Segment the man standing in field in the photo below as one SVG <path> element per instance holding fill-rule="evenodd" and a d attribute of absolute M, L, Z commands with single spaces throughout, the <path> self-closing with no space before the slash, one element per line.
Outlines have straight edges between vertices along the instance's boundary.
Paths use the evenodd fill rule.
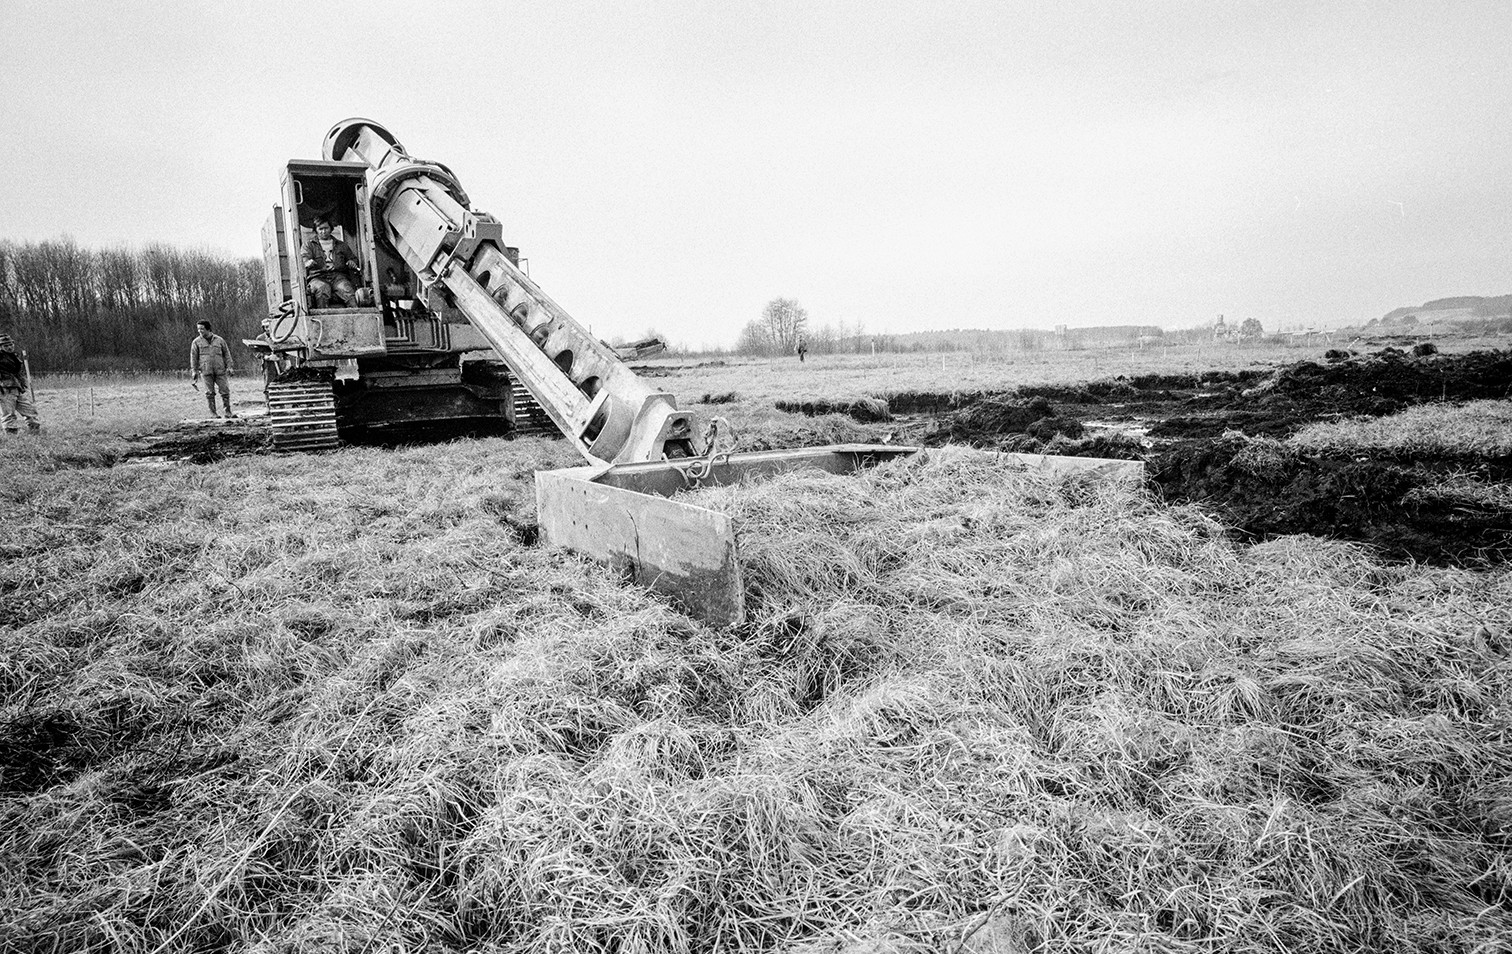
<path fill-rule="evenodd" d="M 17 353 L 13 340 L 9 335 L 0 334 L 0 427 L 8 434 L 16 435 L 19 431 L 19 418 L 26 418 L 29 432 L 41 431 L 40 419 L 31 392 L 31 383 L 24 362 Z"/>
<path fill-rule="evenodd" d="M 202 320 L 197 323 L 198 333 L 191 343 L 190 364 L 196 382 L 203 379 L 211 418 L 217 418 L 215 395 L 218 390 L 222 398 L 226 417 L 235 419 L 237 415 L 232 411 L 229 378 L 233 370 L 231 355 L 228 345 L 222 337 L 214 333 L 209 322 Z"/>

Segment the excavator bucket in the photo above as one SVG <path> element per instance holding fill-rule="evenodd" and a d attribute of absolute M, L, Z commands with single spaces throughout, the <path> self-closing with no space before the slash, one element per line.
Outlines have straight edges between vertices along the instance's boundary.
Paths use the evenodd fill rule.
<path fill-rule="evenodd" d="M 843 475 L 889 460 L 931 451 L 887 445 L 844 444 L 802 449 L 735 453 L 708 461 L 701 459 L 584 466 L 536 473 L 538 527 L 542 543 L 571 550 L 621 571 L 628 579 L 666 596 L 694 616 L 715 627 L 733 626 L 745 620 L 744 589 L 735 521 L 728 515 L 677 499 L 676 495 L 694 486 L 717 486 L 758 480 L 796 469 L 811 468 Z M 1092 472 L 1114 479 L 1141 479 L 1144 465 L 1137 461 L 1008 454 L 1029 469 Z M 989 453 L 953 448 L 946 453 Z M 709 471 L 695 481 L 699 468 Z"/>

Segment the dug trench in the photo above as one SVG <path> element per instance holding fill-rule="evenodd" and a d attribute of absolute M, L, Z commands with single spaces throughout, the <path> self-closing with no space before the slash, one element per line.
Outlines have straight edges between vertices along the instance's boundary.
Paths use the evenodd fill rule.
<path fill-rule="evenodd" d="M 1112 378 L 1075 385 L 1033 386 L 994 392 L 901 392 L 854 402 L 778 403 L 778 409 L 809 415 L 849 414 L 872 438 L 931 446 L 954 443 L 1005 451 L 1146 460 L 1152 486 L 1168 501 L 1199 503 L 1216 513 L 1237 540 L 1254 541 L 1301 533 L 1371 544 L 1386 558 L 1444 565 L 1482 565 L 1512 556 L 1512 456 L 1451 448 L 1371 450 L 1293 445 L 1286 440 L 1314 423 L 1386 417 L 1423 404 L 1505 399 L 1512 395 L 1512 352 L 1503 350 L 1444 355 L 1424 346 L 1417 354 L 1390 347 L 1371 354 L 1331 352 L 1324 363 L 1304 361 L 1277 368 Z M 1456 486 L 1479 489 L 1474 495 L 1445 491 Z"/>

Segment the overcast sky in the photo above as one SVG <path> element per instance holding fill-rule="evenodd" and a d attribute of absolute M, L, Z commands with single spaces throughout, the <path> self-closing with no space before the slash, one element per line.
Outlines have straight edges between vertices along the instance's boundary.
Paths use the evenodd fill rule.
<path fill-rule="evenodd" d="M 165 241 L 254 256 L 283 162 L 317 157 L 327 128 L 354 114 L 385 123 L 414 154 L 449 164 L 479 208 L 497 215 L 546 291 L 601 336 L 636 336 L 650 326 L 685 344 L 728 344 L 771 297 L 797 297 L 818 323 L 863 323 L 869 331 L 1138 323 L 1189 326 L 1221 314 L 1291 327 L 1362 321 L 1434 296 L 1512 293 L 1512 2 L 1266 2 L 678 3 L 85 3 L 0 0 L 0 126 L 7 138 L 0 184 L 0 238 L 34 240 L 68 235 L 89 246 Z"/>

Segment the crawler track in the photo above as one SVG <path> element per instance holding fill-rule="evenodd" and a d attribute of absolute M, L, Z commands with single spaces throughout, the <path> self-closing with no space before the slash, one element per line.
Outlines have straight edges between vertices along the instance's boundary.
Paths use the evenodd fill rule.
<path fill-rule="evenodd" d="M 269 385 L 266 390 L 267 406 L 274 448 L 278 451 L 310 451 L 336 449 L 339 445 L 334 392 L 330 381 L 304 381 Z"/>
<path fill-rule="evenodd" d="M 556 437 L 560 434 L 555 424 L 535 398 L 521 383 L 515 381 L 511 383 L 514 412 L 513 426 L 516 434 Z"/>

